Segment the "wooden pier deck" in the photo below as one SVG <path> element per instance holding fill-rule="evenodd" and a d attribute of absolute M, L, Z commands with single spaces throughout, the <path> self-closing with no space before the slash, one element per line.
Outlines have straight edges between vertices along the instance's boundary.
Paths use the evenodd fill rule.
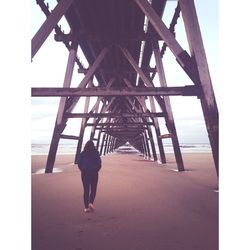
<path fill-rule="evenodd" d="M 135 154 L 118 154 L 114 153 L 102 157 L 103 166 L 100 172 L 98 189 L 95 204 L 97 212 L 89 214 L 83 214 L 82 187 L 79 170 L 73 163 L 74 155 L 58 155 L 54 166 L 64 171 L 52 174 L 32 174 L 32 250 L 54 249 L 67 250 L 71 249 L 78 250 L 103 250 L 107 249 L 134 250 L 146 249 L 163 250 L 169 249 L 174 250 L 189 250 L 200 249 L 205 250 L 218 249 L 218 191 L 218 180 L 214 168 L 212 154 L 208 153 L 184 153 L 183 158 L 186 165 L 186 171 L 182 172 L 173 171 L 176 167 L 174 154 L 167 155 L 167 164 L 161 165 Z M 46 156 L 32 156 L 32 171 L 34 172 L 46 165 Z"/>

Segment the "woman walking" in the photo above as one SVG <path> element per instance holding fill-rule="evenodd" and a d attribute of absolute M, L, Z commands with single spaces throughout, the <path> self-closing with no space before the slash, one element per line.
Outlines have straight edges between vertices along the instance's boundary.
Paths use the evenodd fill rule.
<path fill-rule="evenodd" d="M 86 144 L 83 151 L 80 154 L 78 161 L 78 166 L 81 172 L 81 177 L 83 185 L 84 193 L 83 198 L 85 207 L 84 212 L 89 212 L 94 211 L 94 207 L 93 204 L 95 199 L 97 187 L 98 179 L 98 172 L 101 168 L 101 159 L 99 153 L 95 147 L 93 141 L 89 140 Z"/>

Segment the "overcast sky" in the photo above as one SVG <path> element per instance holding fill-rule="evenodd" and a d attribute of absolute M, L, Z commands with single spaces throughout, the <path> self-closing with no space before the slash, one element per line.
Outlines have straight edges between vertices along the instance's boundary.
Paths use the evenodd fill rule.
<path fill-rule="evenodd" d="M 62 87 L 67 62 L 68 52 L 66 48 L 62 43 L 58 43 L 54 41 L 54 30 L 32 60 L 29 79 L 30 83 L 32 87 Z M 178 136 L 181 143 L 208 143 L 208 138 L 200 103 L 198 99 L 194 97 L 171 97 L 171 102 Z M 219 91 L 218 81 L 217 77 L 218 65 L 218 2 L 214 0 L 207 1 L 197 0 L 195 2 L 208 62 L 215 94 Z M 59 97 L 33 97 L 31 100 L 31 135 L 32 143 L 50 143 L 54 126 L 56 115 L 58 109 Z M 164 65 L 168 86 L 182 86 L 191 83 L 168 49 L 164 56 Z M 32 38 L 46 18 L 44 14 L 34 0 L 32 4 L 32 21 L 31 28 Z M 181 16 L 176 27 L 176 38 L 184 49 L 189 51 L 188 45 L 185 36 L 185 32 Z M 64 132 L 65 134 L 78 135 L 80 127 L 80 119 L 69 119 L 68 124 Z M 169 24 L 173 11 L 176 6 L 176 1 L 170 1 L 166 3 L 165 13 L 163 19 L 166 24 Z M 75 65 L 71 86 L 76 88 L 84 76 L 77 73 L 77 68 Z M 65 33 L 70 32 L 66 22 L 62 19 L 60 23 Z M 167 132 L 162 118 L 160 123 L 162 135 Z M 81 113 L 83 109 L 83 101 L 76 107 Z M 85 67 L 87 64 L 79 50 L 77 51 L 83 62 Z M 50 10 L 56 5 L 55 1 L 49 1 Z M 171 13 L 170 17 L 167 13 Z"/>

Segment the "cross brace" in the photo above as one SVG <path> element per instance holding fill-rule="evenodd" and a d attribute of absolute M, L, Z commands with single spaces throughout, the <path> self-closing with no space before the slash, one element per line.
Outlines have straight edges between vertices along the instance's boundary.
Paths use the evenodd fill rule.
<path fill-rule="evenodd" d="M 148 113 L 120 113 L 122 114 L 114 113 L 67 113 L 64 115 L 68 118 L 91 118 L 89 117 L 96 118 L 103 118 L 107 117 L 120 118 L 133 118 L 152 117 L 165 117 L 166 113 L 162 112 L 157 113 L 155 112 L 152 112 Z"/>
<path fill-rule="evenodd" d="M 32 88 L 32 93 L 31 93 L 33 97 L 50 96 L 89 96 L 180 96 L 178 95 L 186 96 L 199 96 L 200 92 L 198 87 L 190 85 L 191 86 L 175 87 L 137 87 L 133 88 L 113 89 L 109 89 L 102 87 L 80 88 Z"/>

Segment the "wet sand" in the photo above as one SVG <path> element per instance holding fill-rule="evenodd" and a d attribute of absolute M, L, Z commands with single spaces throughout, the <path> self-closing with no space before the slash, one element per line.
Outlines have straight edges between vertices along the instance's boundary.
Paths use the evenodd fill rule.
<path fill-rule="evenodd" d="M 73 250 L 103 250 L 107 249 L 136 250 L 183 250 L 218 250 L 218 181 L 211 154 L 207 153 L 187 153 L 183 155 L 186 172 L 175 172 L 176 164 L 173 154 L 167 154 L 167 164 L 162 165 L 133 154 L 112 154 L 102 157 L 103 166 L 100 172 L 97 194 L 95 203 L 96 211 L 88 214 L 84 213 L 82 197 L 83 191 L 78 168 L 73 163 L 74 157 L 70 155 L 58 155 L 56 160 L 55 167 L 63 171 L 52 174 L 33 174 L 45 166 L 47 156 L 32 156 L 32 250 L 52 249 Z"/>

